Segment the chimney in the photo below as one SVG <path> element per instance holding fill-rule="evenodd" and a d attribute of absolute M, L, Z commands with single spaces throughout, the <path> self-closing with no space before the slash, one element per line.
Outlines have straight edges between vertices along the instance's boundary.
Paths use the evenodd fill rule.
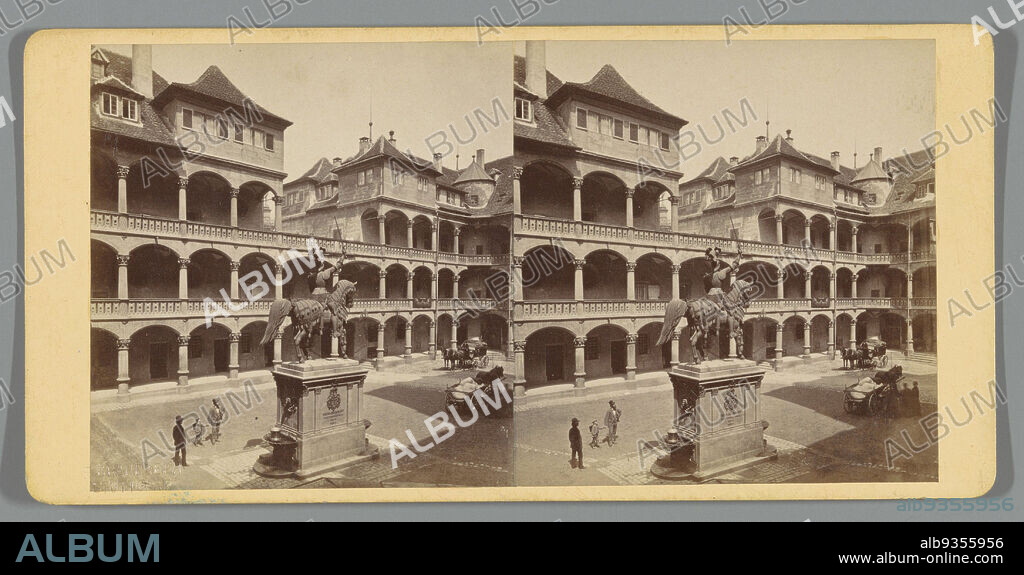
<path fill-rule="evenodd" d="M 442 166 L 442 153 L 433 153 L 433 168 L 438 172 L 443 173 Z"/>
<path fill-rule="evenodd" d="M 739 157 L 735 156 L 729 158 L 730 165 L 734 166 L 738 165 L 739 161 Z"/>
<path fill-rule="evenodd" d="M 364 154 L 370 147 L 370 138 L 364 136 L 359 139 L 359 155 Z"/>
<path fill-rule="evenodd" d="M 831 165 L 833 169 L 838 172 L 840 171 L 840 152 L 836 151 L 831 152 Z"/>
<path fill-rule="evenodd" d="M 791 136 L 792 129 L 787 129 L 786 132 L 786 141 L 790 143 L 792 143 L 793 139 Z"/>
<path fill-rule="evenodd" d="M 483 167 L 485 162 L 485 149 L 481 148 L 482 149 L 477 149 L 476 154 L 476 163 L 481 167 Z"/>
<path fill-rule="evenodd" d="M 874 159 L 881 165 L 883 161 L 883 157 L 882 155 L 883 151 L 882 147 L 875 147 L 874 152 Z"/>
<path fill-rule="evenodd" d="M 764 151 L 767 147 L 767 136 L 757 136 L 756 143 L 755 154 L 758 154 Z"/>
<path fill-rule="evenodd" d="M 335 157 L 332 161 L 332 165 L 336 168 L 341 166 L 343 162 L 343 159 L 339 157 Z"/>
<path fill-rule="evenodd" d="M 525 80 L 527 89 L 535 94 L 542 100 L 547 99 L 545 41 L 527 41 L 525 53 Z"/>
<path fill-rule="evenodd" d="M 152 46 L 148 45 L 132 45 L 132 66 L 131 70 L 132 74 L 131 81 L 132 87 L 148 99 L 153 99 L 153 94 Z"/>
<path fill-rule="evenodd" d="M 394 136 L 395 132 L 394 130 L 390 130 L 389 133 L 389 140 L 388 140 L 392 145 L 396 145 L 396 140 Z"/>

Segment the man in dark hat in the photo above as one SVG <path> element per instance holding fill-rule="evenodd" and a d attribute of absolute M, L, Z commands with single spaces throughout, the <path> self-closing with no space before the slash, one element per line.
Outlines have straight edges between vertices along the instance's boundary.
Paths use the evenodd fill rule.
<path fill-rule="evenodd" d="M 569 439 L 571 451 L 571 455 L 570 464 L 574 467 L 581 469 L 585 468 L 583 464 L 583 454 L 581 433 L 579 429 L 579 420 L 574 417 L 571 422 L 571 427 L 569 431 Z M 577 455 L 578 457 L 578 466 L 577 463 Z"/>
<path fill-rule="evenodd" d="M 187 466 L 186 455 L 186 435 L 183 426 L 183 416 L 177 415 L 175 419 L 175 425 L 172 431 L 173 440 L 175 445 L 175 451 L 174 460 L 176 465 Z"/>
<path fill-rule="evenodd" d="M 621 410 L 618 409 L 614 401 L 609 401 L 609 408 L 605 415 L 604 421 L 605 426 L 608 430 L 606 440 L 605 440 L 610 446 L 614 444 L 617 439 L 617 425 L 621 417 Z"/>

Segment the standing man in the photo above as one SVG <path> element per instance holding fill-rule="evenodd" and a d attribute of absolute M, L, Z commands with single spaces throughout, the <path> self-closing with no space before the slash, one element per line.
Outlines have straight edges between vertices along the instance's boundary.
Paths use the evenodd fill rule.
<path fill-rule="evenodd" d="M 220 438 L 220 426 L 224 419 L 225 414 L 218 400 L 219 399 L 212 399 L 213 407 L 209 417 L 212 430 L 210 436 L 210 443 L 214 444 L 218 442 Z"/>
<path fill-rule="evenodd" d="M 605 426 L 608 430 L 608 434 L 606 440 L 610 446 L 614 444 L 617 438 L 617 424 L 621 417 L 621 411 L 616 406 L 614 401 L 609 401 L 609 408 L 606 413 L 604 422 Z"/>
<path fill-rule="evenodd" d="M 172 435 L 175 446 L 175 451 L 174 460 L 176 465 L 187 466 L 186 455 L 186 435 L 183 426 L 183 416 L 177 415 L 175 419 L 175 425 L 172 431 Z"/>
<path fill-rule="evenodd" d="M 571 427 L 569 431 L 569 439 L 571 451 L 571 456 L 570 463 L 572 467 L 577 467 L 576 461 L 578 455 L 578 469 L 584 469 L 583 460 L 582 438 L 579 428 L 579 420 L 574 417 L 571 422 Z"/>

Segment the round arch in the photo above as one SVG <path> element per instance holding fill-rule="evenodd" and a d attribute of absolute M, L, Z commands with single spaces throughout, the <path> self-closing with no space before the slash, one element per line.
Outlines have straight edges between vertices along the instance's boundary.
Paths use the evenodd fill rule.
<path fill-rule="evenodd" d="M 537 161 L 526 165 L 520 178 L 521 206 L 523 215 L 530 215 L 570 220 L 574 219 L 573 208 L 573 175 L 563 167 L 555 163 L 546 161 Z"/>

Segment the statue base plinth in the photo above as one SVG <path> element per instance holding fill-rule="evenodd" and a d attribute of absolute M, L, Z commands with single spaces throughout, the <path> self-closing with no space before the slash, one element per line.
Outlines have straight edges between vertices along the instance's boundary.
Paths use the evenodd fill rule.
<path fill-rule="evenodd" d="M 284 363 L 274 367 L 272 372 L 277 388 L 277 418 L 279 422 L 264 438 L 272 452 L 260 456 L 252 469 L 261 476 L 305 478 L 377 457 L 380 449 L 370 443 L 365 434 L 370 422 L 362 418 L 362 390 L 368 370 L 352 359 L 313 359 L 303 363 Z"/>
<path fill-rule="evenodd" d="M 760 387 L 766 370 L 749 360 L 727 359 L 706 361 L 699 365 L 678 364 L 669 373 L 673 386 L 673 397 L 676 408 L 674 425 L 667 435 L 669 454 L 659 459 L 652 465 L 651 474 L 663 479 L 705 481 L 721 474 L 776 458 L 778 452 L 764 440 L 764 431 L 769 425 L 762 417 Z"/>

